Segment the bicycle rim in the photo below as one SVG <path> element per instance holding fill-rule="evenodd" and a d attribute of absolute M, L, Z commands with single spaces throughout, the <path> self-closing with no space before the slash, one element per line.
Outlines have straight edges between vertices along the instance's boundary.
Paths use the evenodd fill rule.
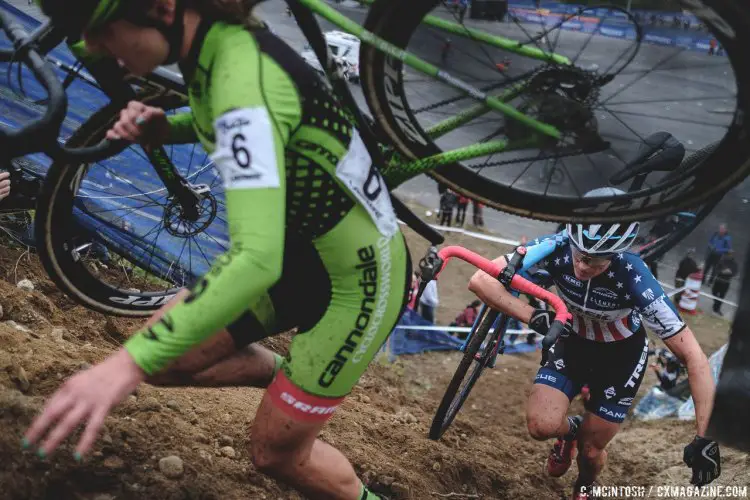
<path fill-rule="evenodd" d="M 478 44 L 476 37 L 451 33 L 456 59 L 485 62 L 485 73 L 449 67 L 447 71 L 494 96 L 520 81 L 537 83 L 509 103 L 546 123 L 556 123 L 571 139 L 572 143 L 508 152 L 440 166 L 427 174 L 463 194 L 506 212 L 551 221 L 622 221 L 654 217 L 699 205 L 738 184 L 750 171 L 750 143 L 741 139 L 749 128 L 742 118 L 748 102 L 750 68 L 740 49 L 748 45 L 750 21 L 738 2 L 704 2 L 711 8 L 700 11 L 704 18 L 710 9 L 709 27 L 725 49 L 726 56 L 710 58 L 711 72 L 704 82 L 681 77 L 687 71 L 704 71 L 707 55 L 677 47 L 661 47 L 649 42 L 628 53 L 627 41 L 604 36 L 604 21 L 610 19 L 601 14 L 589 35 L 561 29 L 561 19 L 542 26 L 523 23 L 481 25 L 531 46 L 553 49 L 576 63 L 570 68 L 525 58 L 498 48 Z M 496 139 L 515 140 L 525 137 L 517 126 L 497 113 L 482 113 L 460 130 L 436 138 L 430 135 L 450 116 L 458 115 L 477 104 L 456 90 L 409 69 L 399 61 L 363 43 L 361 57 L 363 91 L 380 130 L 407 160 L 419 159 L 464 146 L 484 145 Z M 621 170 L 644 138 L 660 129 L 673 133 L 691 152 L 718 140 L 719 146 L 692 169 L 675 178 L 662 174 L 651 175 L 642 190 L 613 199 L 582 199 L 586 191 L 608 184 L 612 174 Z M 445 31 L 421 24 L 427 14 L 455 21 L 438 0 L 413 1 L 408 12 L 395 13 L 398 0 L 378 0 L 371 10 L 365 26 L 379 36 L 440 68 L 440 40 L 445 39 Z M 597 75 L 611 75 L 612 79 L 579 100 L 560 90 L 569 79 L 569 87 L 581 89 Z M 570 156 L 592 130 L 613 145 L 600 151 Z M 544 160 L 552 158 L 566 179 L 542 175 Z M 576 16 L 565 18 L 567 24 L 591 25 L 584 18 L 598 9 L 591 7 Z M 622 48 L 604 60 L 598 52 L 588 56 L 586 50 L 599 46 Z M 510 70 L 496 76 L 492 65 L 508 56 L 513 58 Z M 653 40 L 655 35 L 638 31 L 636 22 L 632 42 Z M 564 114 L 586 124 L 577 132 L 576 123 L 565 123 Z M 661 93 L 638 98 L 643 89 L 659 88 Z M 543 40 L 528 35 L 531 28 L 546 35 Z M 623 14 L 621 9 L 612 9 L 612 16 Z M 397 175 L 408 175 L 393 165 Z M 525 160 L 511 163 L 516 155 Z M 570 51 L 578 44 L 582 50 Z"/>
<path fill-rule="evenodd" d="M 228 247 L 222 184 L 217 172 L 211 167 L 206 154 L 198 145 L 166 146 L 168 155 L 184 178 L 194 184 L 206 184 L 208 191 L 198 204 L 200 215 L 197 221 L 191 222 L 182 217 L 179 207 L 161 183 L 142 150 L 136 146 L 113 158 L 93 165 L 53 165 L 44 184 L 37 213 L 36 234 L 42 263 L 57 285 L 75 300 L 90 308 L 104 313 L 131 316 L 147 316 L 170 300 L 180 288 L 189 286 L 193 280 L 208 270 L 214 258 Z M 113 107 L 101 111 L 69 143 L 75 145 L 93 144 L 101 139 L 118 110 Z M 146 94 L 140 100 L 165 109 L 174 109 L 185 102 L 178 98 Z"/>

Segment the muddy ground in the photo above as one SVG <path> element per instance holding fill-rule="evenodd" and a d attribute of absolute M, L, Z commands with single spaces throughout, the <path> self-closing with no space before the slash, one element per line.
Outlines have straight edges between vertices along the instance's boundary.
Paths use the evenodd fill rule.
<path fill-rule="evenodd" d="M 0 499 L 298 499 L 298 494 L 255 471 L 248 455 L 246 434 L 262 394 L 258 389 L 162 389 L 144 385 L 111 415 L 93 453 L 81 465 L 73 460 L 71 442 L 45 461 L 20 447 L 21 435 L 48 396 L 71 374 L 106 357 L 140 322 L 107 317 L 75 305 L 60 294 L 45 276 L 35 256 L 19 248 L 0 248 L 0 429 Z M 396 363 L 375 362 L 323 432 L 321 438 L 342 450 L 368 484 L 383 488 L 399 499 L 458 498 L 511 499 L 556 499 L 568 496 L 575 474 L 574 469 L 561 479 L 548 478 L 542 470 L 551 442 L 535 442 L 527 436 L 524 417 L 525 403 L 539 359 L 539 353 L 503 356 L 495 369 L 483 375 L 454 425 L 438 443 L 427 439 L 427 431 L 439 401 L 459 359 L 459 354 L 441 352 L 400 358 Z M 682 449 L 694 433 L 693 423 L 673 421 L 641 422 L 628 420 L 610 446 L 610 459 L 600 483 L 622 485 L 688 485 L 689 471 L 681 463 Z M 455 264 L 445 270 L 439 289 L 441 303 L 438 314 L 440 324 L 447 324 L 472 298 L 465 285 L 473 270 L 467 264 Z M 689 320 L 707 354 L 726 342 L 729 324 L 701 314 Z M 718 484 L 750 485 L 750 457 L 723 448 L 724 470 Z M 451 235 L 448 240 L 492 257 L 507 249 L 503 246 L 459 235 Z M 160 470 L 159 460 L 174 454 L 182 459 L 185 471 L 171 479 Z M 413 255 L 418 260 L 427 246 L 409 232 Z M 34 291 L 26 291 L 15 285 L 24 278 L 34 283 Z M 656 382 L 650 371 L 640 393 Z M 284 338 L 271 342 L 277 350 L 284 351 Z"/>

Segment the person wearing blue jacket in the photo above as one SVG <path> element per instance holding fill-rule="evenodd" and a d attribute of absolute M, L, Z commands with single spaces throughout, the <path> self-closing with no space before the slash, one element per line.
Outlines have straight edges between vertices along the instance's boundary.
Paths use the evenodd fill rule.
<path fill-rule="evenodd" d="M 717 232 L 713 234 L 709 242 L 707 255 L 704 266 L 703 283 L 708 279 L 709 284 L 713 284 L 715 277 L 715 270 L 720 258 L 732 249 L 731 236 L 728 232 L 726 224 L 720 224 Z"/>

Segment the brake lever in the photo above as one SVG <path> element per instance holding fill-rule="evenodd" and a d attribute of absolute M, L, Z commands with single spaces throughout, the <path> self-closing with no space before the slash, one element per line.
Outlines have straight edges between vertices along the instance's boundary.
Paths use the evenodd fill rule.
<path fill-rule="evenodd" d="M 420 272 L 420 276 L 419 285 L 416 298 L 414 303 L 418 304 L 424 290 L 429 282 L 436 278 L 442 268 L 444 263 L 443 259 L 439 256 L 437 247 L 431 246 L 426 254 L 419 262 Z"/>
<path fill-rule="evenodd" d="M 544 366 L 546 364 L 548 357 L 549 349 L 554 345 L 565 330 L 565 324 L 559 321 L 554 320 L 552 325 L 542 341 L 542 354 L 540 366 Z"/>

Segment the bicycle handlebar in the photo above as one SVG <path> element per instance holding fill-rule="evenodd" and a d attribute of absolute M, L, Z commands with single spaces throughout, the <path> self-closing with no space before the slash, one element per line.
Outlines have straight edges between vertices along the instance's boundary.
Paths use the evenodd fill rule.
<path fill-rule="evenodd" d="M 519 275 L 514 274 L 510 282 L 510 287 L 518 291 L 542 300 L 550 305 L 555 311 L 555 318 L 549 330 L 542 341 L 543 359 L 543 365 L 546 358 L 547 352 L 565 330 L 566 323 L 572 319 L 572 315 L 567 309 L 563 300 L 556 295 L 542 288 Z M 451 258 L 458 258 L 471 264 L 494 277 L 499 279 L 503 271 L 499 265 L 465 248 L 458 246 L 447 246 L 436 253 L 442 264 L 435 274 L 434 279 L 440 274 Z"/>
<path fill-rule="evenodd" d="M 128 141 L 112 141 L 104 140 L 94 146 L 82 148 L 68 148 L 58 143 L 58 135 L 67 111 L 67 96 L 61 83 L 50 66 L 37 51 L 33 40 L 29 40 L 27 33 L 7 13 L 0 11 L 0 26 L 6 33 L 13 45 L 19 60 L 25 64 L 48 93 L 48 104 L 43 116 L 15 130 L 10 130 L 5 127 L 0 127 L 0 143 L 3 157 L 12 158 L 42 151 L 54 159 L 86 162 L 94 162 L 117 154 L 129 145 Z"/>

